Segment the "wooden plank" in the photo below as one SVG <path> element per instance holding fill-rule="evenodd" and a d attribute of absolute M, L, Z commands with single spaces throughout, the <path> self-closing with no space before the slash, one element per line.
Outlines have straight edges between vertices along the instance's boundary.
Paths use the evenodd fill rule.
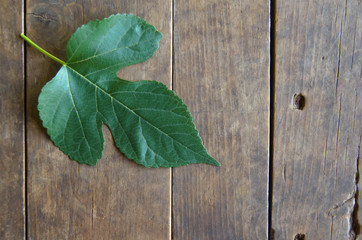
<path fill-rule="evenodd" d="M 38 95 L 42 86 L 55 75 L 60 66 L 30 47 L 28 53 L 28 113 L 29 125 L 28 130 L 29 200 L 29 239 L 36 239 L 169 239 L 171 234 L 170 229 L 171 174 L 169 169 L 147 169 L 132 162 L 124 157 L 115 147 L 108 128 L 104 128 L 105 134 L 105 150 L 102 158 L 95 167 L 84 166 L 72 161 L 54 146 L 41 125 L 36 108 Z M 123 70 L 120 76 L 126 79 L 155 79 L 170 85 L 171 75 L 171 1 L 163 1 L 159 0 L 150 2 L 144 0 L 130 1 L 103 1 L 97 0 L 87 1 L 58 1 L 32 0 L 27 2 L 27 21 L 28 35 L 42 47 L 61 58 L 65 59 L 66 42 L 71 34 L 76 28 L 90 20 L 103 18 L 115 13 L 133 13 L 145 19 L 157 27 L 164 36 L 160 44 L 160 48 L 153 58 L 146 63 Z"/>
<path fill-rule="evenodd" d="M 184 100 L 189 107 L 202 138 L 211 155 L 221 162 L 222 166 L 194 165 L 174 169 L 173 188 L 173 232 L 175 240 L 180 239 L 267 239 L 268 219 L 269 103 L 269 69 L 270 53 L 269 1 L 263 0 L 249 1 L 182 0 L 174 2 L 174 89 Z"/>
<path fill-rule="evenodd" d="M 23 2 L 18 0 L 14 1 L 4 0 L 1 3 L 0 14 L 1 18 L 0 25 L 0 92 L 1 99 L 0 104 L 0 130 L 1 134 L 0 143 L 0 239 L 25 239 L 25 183 L 24 144 L 24 65 L 23 42 L 19 36 L 22 31 L 23 20 Z"/>
<path fill-rule="evenodd" d="M 279 0 L 277 4 L 276 45 L 275 110 L 274 166 L 272 226 L 275 231 L 275 239 L 293 239 L 299 233 L 307 239 L 355 239 L 355 233 L 359 227 L 353 213 L 356 208 L 356 200 L 359 151 L 361 146 L 362 124 L 362 95 L 361 60 L 362 6 L 360 0 L 342 1 L 337 0 L 325 1 L 291 1 Z M 301 110 L 293 109 L 291 104 L 294 93 L 302 93 L 305 98 L 305 107 Z"/>

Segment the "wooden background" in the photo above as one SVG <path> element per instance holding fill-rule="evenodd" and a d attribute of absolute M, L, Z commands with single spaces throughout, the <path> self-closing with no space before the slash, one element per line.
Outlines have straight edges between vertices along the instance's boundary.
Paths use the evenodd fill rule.
<path fill-rule="evenodd" d="M 62 0 L 0 0 L 0 97 L 0 239 L 57 239 L 198 240 L 279 239 L 283 240 L 324 239 L 358 239 L 361 233 L 362 215 L 362 184 L 360 173 L 362 169 L 362 0 L 196 0 Z M 73 162 L 53 145 L 42 126 L 36 109 L 38 96 L 43 85 L 54 76 L 60 66 L 23 42 L 18 35 L 23 32 L 43 48 L 64 60 L 66 42 L 75 29 L 90 20 L 101 19 L 117 12 L 138 15 L 157 27 L 164 37 L 155 56 L 145 63 L 127 67 L 118 73 L 124 79 L 154 79 L 165 83 L 184 99 L 192 114 L 209 153 L 221 162 L 222 166 L 194 165 L 172 169 L 147 169 L 128 160 L 116 149 L 108 129 L 104 127 L 106 144 L 103 157 L 94 168 Z M 295 109 L 292 96 L 299 93 L 305 97 L 303 109 Z"/>

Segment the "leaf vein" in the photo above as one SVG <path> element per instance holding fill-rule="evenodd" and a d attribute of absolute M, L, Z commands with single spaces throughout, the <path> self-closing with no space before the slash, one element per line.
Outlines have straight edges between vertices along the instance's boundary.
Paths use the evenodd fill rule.
<path fill-rule="evenodd" d="M 84 42 L 88 41 L 89 37 L 90 39 L 90 35 L 91 35 L 98 29 L 94 28 L 87 36 L 87 37 L 83 39 L 84 40 L 80 42 L 78 46 L 74 51 L 70 57 L 69 58 L 68 62 L 72 59 L 74 55 L 82 45 Z"/>
<path fill-rule="evenodd" d="M 136 151 L 135 153 L 134 146 L 132 144 L 132 142 L 131 142 L 129 137 L 122 124 L 121 123 L 120 119 L 119 119 L 117 114 L 116 113 L 114 106 L 114 102 L 112 97 L 111 99 L 111 103 L 113 110 L 113 112 L 119 124 L 119 125 L 127 138 L 130 146 L 131 146 L 132 151 L 135 155 L 136 156 L 137 156 Z"/>
<path fill-rule="evenodd" d="M 127 48 L 134 52 L 136 52 L 135 50 L 131 49 L 130 48 L 139 44 L 142 43 L 153 41 L 155 40 L 153 39 L 150 39 L 143 41 L 135 43 L 135 44 L 128 46 L 121 47 L 113 49 L 103 53 L 97 54 L 99 55 L 94 55 L 84 59 L 72 62 L 70 62 L 70 58 L 67 62 L 69 64 L 76 64 L 87 61 L 94 58 L 98 58 L 99 57 L 116 51 Z M 145 52 L 147 52 L 146 50 Z"/>
<path fill-rule="evenodd" d="M 82 130 L 83 136 L 85 139 L 91 156 L 93 156 L 89 143 L 86 137 L 82 122 L 81 117 L 80 119 L 79 113 L 77 109 L 76 104 L 75 104 L 73 96 L 70 85 L 70 81 L 69 76 L 67 68 L 66 70 L 69 90 L 72 102 L 80 124 Z M 81 145 L 80 143 L 79 146 Z"/>

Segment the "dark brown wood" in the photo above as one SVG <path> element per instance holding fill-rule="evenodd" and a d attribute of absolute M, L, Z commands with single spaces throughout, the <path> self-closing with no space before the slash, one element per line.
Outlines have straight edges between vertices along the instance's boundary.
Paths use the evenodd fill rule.
<path fill-rule="evenodd" d="M 102 158 L 94 168 L 72 161 L 53 145 L 42 126 L 36 108 L 38 95 L 43 85 L 54 76 L 60 66 L 32 48 L 28 48 L 28 151 L 28 177 L 29 239 L 141 239 L 169 239 L 171 234 L 170 227 L 171 173 L 170 169 L 147 169 L 128 160 L 115 148 L 109 131 L 105 126 L 105 150 Z M 65 60 L 66 42 L 73 31 L 78 27 L 90 20 L 103 18 L 115 13 L 133 13 L 145 19 L 159 29 L 164 36 L 160 44 L 160 48 L 153 58 L 147 62 L 121 71 L 120 76 L 126 79 L 154 79 L 169 84 L 171 80 L 171 1 L 146 1 L 142 0 L 132 1 L 54 1 L 32 0 L 27 2 L 27 27 L 29 37 L 50 52 Z"/>
<path fill-rule="evenodd" d="M 279 0 L 277 4 L 276 45 L 276 55 L 274 149 L 274 166 L 272 226 L 275 232 L 275 239 L 294 239 L 297 234 L 304 234 L 306 239 L 355 239 L 358 219 L 353 218 L 356 207 L 357 179 L 362 130 L 362 115 L 361 40 L 362 6 L 360 0 L 342 1 L 333 0 L 329 1 L 291 1 Z M 305 98 L 305 107 L 300 110 L 293 108 L 292 104 L 294 93 L 301 93 Z"/>
<path fill-rule="evenodd" d="M 0 239 L 25 239 L 25 201 L 24 152 L 24 85 L 23 42 L 20 37 L 22 30 L 23 2 L 18 0 L 13 1 L 7 0 L 1 1 L 0 14 L 1 18 L 0 25 L 0 106 L 0 130 L 1 134 L 0 143 Z"/>
<path fill-rule="evenodd" d="M 176 0 L 174 7 L 174 89 L 184 100 L 189 107 L 202 138 L 210 154 L 222 163 L 221 168 L 207 165 L 194 165 L 174 169 L 173 188 L 173 231 L 175 240 L 198 239 L 267 239 L 268 219 L 269 105 L 269 76 L 270 46 L 269 1 L 264 0 L 250 1 L 184 0 L 180 1 Z"/>

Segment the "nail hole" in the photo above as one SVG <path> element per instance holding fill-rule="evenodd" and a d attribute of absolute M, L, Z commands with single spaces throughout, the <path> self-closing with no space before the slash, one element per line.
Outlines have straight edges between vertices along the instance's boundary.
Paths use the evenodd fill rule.
<path fill-rule="evenodd" d="M 305 98 L 301 93 L 297 93 L 293 95 L 292 105 L 294 109 L 302 110 L 304 108 L 305 104 Z"/>
<path fill-rule="evenodd" d="M 299 233 L 295 235 L 294 240 L 305 240 L 305 234 L 304 234 Z"/>

